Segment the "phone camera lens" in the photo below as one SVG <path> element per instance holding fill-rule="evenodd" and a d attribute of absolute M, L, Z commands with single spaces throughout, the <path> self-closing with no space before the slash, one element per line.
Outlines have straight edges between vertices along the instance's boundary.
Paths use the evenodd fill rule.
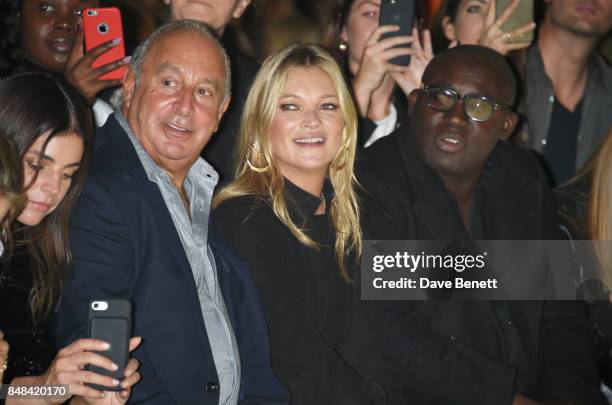
<path fill-rule="evenodd" d="M 88 10 L 87 13 L 88 16 L 96 16 L 97 14 L 98 13 L 94 10 Z"/>

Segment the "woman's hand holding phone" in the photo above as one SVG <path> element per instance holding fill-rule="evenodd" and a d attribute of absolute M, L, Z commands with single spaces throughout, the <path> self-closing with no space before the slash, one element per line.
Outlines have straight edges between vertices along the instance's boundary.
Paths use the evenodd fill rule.
<path fill-rule="evenodd" d="M 386 74 L 392 72 L 399 72 L 407 68 L 405 67 L 388 62 L 395 57 L 405 55 L 411 55 L 413 51 L 407 47 L 395 47 L 399 45 L 409 45 L 413 40 L 411 36 L 399 36 L 386 38 L 381 40 L 381 36 L 386 33 L 391 32 L 398 31 L 400 27 L 392 25 L 385 25 L 377 28 L 373 31 L 366 43 L 362 57 L 353 84 L 353 89 L 361 116 L 366 116 L 369 108 L 372 93 L 380 87 Z M 393 91 L 392 85 L 390 91 Z"/>
<path fill-rule="evenodd" d="M 102 397 L 95 397 L 83 396 L 75 397 L 71 402 L 72 405 L 86 404 L 91 405 L 121 405 L 126 403 L 130 396 L 132 387 L 140 381 L 140 375 L 137 371 L 139 367 L 139 362 L 135 359 L 130 359 L 124 371 L 124 378 L 119 384 L 123 391 L 103 392 L 97 390 L 93 390 L 102 394 Z M 140 337 L 130 338 L 129 347 L 130 352 L 136 349 L 142 341 Z"/>
<path fill-rule="evenodd" d="M 15 385 L 68 385 L 68 393 L 74 397 L 70 404 L 80 404 L 113 405 L 126 403 L 131 391 L 131 387 L 140 380 L 140 375 L 137 371 L 139 364 L 136 359 L 130 359 L 124 373 L 125 378 L 120 382 L 110 377 L 101 375 L 84 369 L 86 365 L 95 365 L 113 371 L 117 368 L 111 360 L 92 351 L 104 351 L 109 349 L 109 345 L 101 340 L 91 339 L 79 339 L 59 351 L 51 365 L 43 375 L 35 377 L 16 377 L 11 383 Z M 110 386 L 120 386 L 123 390 L 112 392 L 103 392 L 85 385 L 86 383 Z M 137 348 L 141 341 L 140 336 L 130 339 L 128 350 L 132 351 Z M 46 405 L 62 404 L 66 398 L 43 400 Z M 11 404 L 9 396 L 6 404 Z"/>
<path fill-rule="evenodd" d="M 479 40 L 479 45 L 485 46 L 493 49 L 504 55 L 509 51 L 527 48 L 531 44 L 527 42 L 511 42 L 513 37 L 517 37 L 525 33 L 535 30 L 536 26 L 534 22 L 529 23 L 509 32 L 504 32 L 501 28 L 504 23 L 511 17 L 519 4 L 520 0 L 513 0 L 496 21 L 496 0 L 489 0 L 487 14 Z"/>
<path fill-rule="evenodd" d="M 84 37 L 82 24 L 82 20 L 79 20 L 74 46 L 68 58 L 64 75 L 67 81 L 73 85 L 83 96 L 90 106 L 94 103 L 98 93 L 103 90 L 121 85 L 121 80 L 99 80 L 100 77 L 116 69 L 129 63 L 131 57 L 127 57 L 96 68 L 92 67 L 95 60 L 109 50 L 119 45 L 120 38 L 112 39 L 96 47 L 85 53 L 84 48 Z"/>

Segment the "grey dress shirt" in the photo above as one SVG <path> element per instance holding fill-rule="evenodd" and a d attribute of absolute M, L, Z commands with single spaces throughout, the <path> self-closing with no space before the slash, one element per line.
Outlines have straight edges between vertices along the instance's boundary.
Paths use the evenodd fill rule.
<path fill-rule="evenodd" d="M 184 186 L 189 202 L 191 218 L 182 201 L 178 190 L 172 182 L 168 173 L 154 162 L 136 138 L 121 112 L 117 110 L 116 118 L 128 135 L 135 149 L 149 180 L 156 183 L 162 195 L 177 231 L 192 271 L 198 294 L 202 313 L 219 381 L 220 399 L 218 404 L 225 405 L 237 404 L 239 398 L 240 380 L 240 363 L 238 347 L 217 278 L 217 272 L 213 254 L 208 244 L 208 224 L 213 192 L 218 180 L 218 175 L 204 159 L 199 158 L 190 169 L 184 182 Z"/>

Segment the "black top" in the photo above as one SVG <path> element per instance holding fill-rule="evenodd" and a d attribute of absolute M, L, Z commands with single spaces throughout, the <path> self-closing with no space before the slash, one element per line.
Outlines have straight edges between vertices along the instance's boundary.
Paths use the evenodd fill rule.
<path fill-rule="evenodd" d="M 5 338 L 10 346 L 8 367 L 4 375 L 4 381 L 8 384 L 15 376 L 32 376 L 44 374 L 56 354 L 56 347 L 52 332 L 52 316 L 38 322 L 34 322 L 28 300 L 32 284 L 32 276 L 30 267 L 29 254 L 25 248 L 16 247 L 9 263 L 2 263 L 0 270 L 0 328 L 5 334 Z"/>
<path fill-rule="evenodd" d="M 578 135 L 580 127 L 582 111 L 582 101 L 578 104 L 573 112 L 566 109 L 555 97 L 550 123 L 546 146 L 544 148 L 543 153 L 550 171 L 553 178 L 553 184 L 563 184 L 576 174 L 576 158 L 578 143 Z"/>
<path fill-rule="evenodd" d="M 379 387 L 364 379 L 351 363 L 354 353 L 345 350 L 355 336 L 350 336 L 357 305 L 353 305 L 354 295 L 358 293 L 353 286 L 342 279 L 334 255 L 335 238 L 328 211 L 322 215 L 314 215 L 322 200 L 285 181 L 285 195 L 292 218 L 321 247 L 317 250 L 302 244 L 276 216 L 267 201 L 248 196 L 227 200 L 213 211 L 213 225 L 216 235 L 227 242 L 245 262 L 252 273 L 259 292 L 270 335 L 273 368 L 281 381 L 290 391 L 293 404 L 359 404 L 374 403 L 383 396 Z M 332 201 L 333 191 L 330 183 L 325 183 L 324 194 L 328 205 Z M 367 360 L 360 356 L 360 366 L 366 367 Z M 368 351 L 373 346 L 363 345 Z"/>

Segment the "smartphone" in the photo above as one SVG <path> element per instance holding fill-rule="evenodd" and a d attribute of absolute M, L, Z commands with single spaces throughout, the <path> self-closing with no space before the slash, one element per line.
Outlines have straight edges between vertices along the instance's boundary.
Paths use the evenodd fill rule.
<path fill-rule="evenodd" d="M 379 26 L 388 25 L 397 25 L 400 27 L 398 31 L 387 33 L 382 35 L 381 39 L 397 36 L 411 36 L 415 18 L 415 0 L 382 0 L 380 8 L 379 19 Z M 410 55 L 404 55 L 390 59 L 389 63 L 405 66 L 409 65 L 410 61 Z M 409 45 L 399 45 L 402 46 L 409 47 Z"/>
<path fill-rule="evenodd" d="M 519 4 L 505 23 L 501 25 L 502 32 L 511 32 L 516 29 L 526 25 L 534 21 L 534 0 L 520 0 Z M 513 36 L 507 41 L 511 43 L 531 43 L 534 38 L 534 30 L 517 36 Z M 504 11 L 510 4 L 512 0 L 496 0 L 496 19 L 500 17 Z"/>
<path fill-rule="evenodd" d="M 95 68 L 121 59 L 125 57 L 125 50 L 123 30 L 120 10 L 115 7 L 110 7 L 106 8 L 88 8 L 83 11 L 83 26 L 86 52 L 101 44 L 117 38 L 121 38 L 121 43 L 108 51 L 96 59 L 92 65 Z M 126 67 L 123 66 L 100 77 L 98 80 L 122 80 Z"/>
<path fill-rule="evenodd" d="M 123 373 L 128 361 L 129 339 L 131 335 L 132 323 L 132 306 L 130 301 L 124 300 L 94 300 L 90 302 L 89 310 L 88 329 L 88 337 L 105 341 L 111 345 L 109 351 L 96 352 L 110 359 L 119 366 L 115 372 L 96 366 L 90 365 L 86 367 L 87 370 L 112 377 L 121 381 L 124 377 Z M 87 384 L 93 388 L 104 391 L 120 391 L 121 387 L 107 387 L 94 384 Z"/>

